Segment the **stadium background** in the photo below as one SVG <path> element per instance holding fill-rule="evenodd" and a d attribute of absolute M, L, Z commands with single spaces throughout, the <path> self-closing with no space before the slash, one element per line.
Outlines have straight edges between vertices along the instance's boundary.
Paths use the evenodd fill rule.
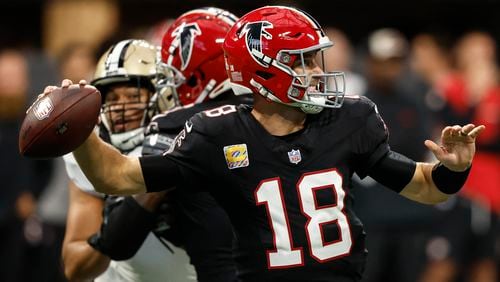
<path fill-rule="evenodd" d="M 119 1 L 105 0 L 2 0 L 0 4 L 0 51 L 13 49 L 25 55 L 29 68 L 29 81 L 24 90 L 26 95 L 25 108 L 46 85 L 59 83 L 60 79 L 69 75 L 61 70 L 61 60 L 66 59 L 70 48 L 90 47 L 94 55 L 98 55 L 112 43 L 125 38 L 142 37 L 158 42 L 169 20 L 193 8 L 208 6 L 224 8 L 239 16 L 254 8 L 270 4 L 290 4 L 305 10 L 318 20 L 322 26 L 332 26 L 344 32 L 354 47 L 353 70 L 365 75 L 363 66 L 368 36 L 375 30 L 388 27 L 401 31 L 409 43 L 417 35 L 423 32 L 434 32 L 454 42 L 470 31 L 485 31 L 498 43 L 500 39 L 500 26 L 499 22 L 500 0 L 416 0 L 406 1 L 386 0 L 370 1 L 354 0 L 248 1 L 226 0 L 211 1 L 123 0 Z M 2 61 L 0 55 L 0 180 L 0 277 L 0 281 L 64 281 L 60 276 L 59 256 L 67 201 L 64 173 L 59 161 L 35 161 L 19 160 L 16 149 L 16 131 L 9 128 L 12 118 L 6 108 L 13 108 L 2 98 L 4 83 L 10 77 L 2 77 Z M 495 229 L 499 207 L 492 210 L 487 224 L 492 231 L 482 237 L 469 236 L 467 226 L 472 209 L 441 207 L 447 214 L 421 209 L 417 205 L 404 209 L 397 204 L 410 205 L 406 202 L 398 202 L 389 195 L 382 195 L 380 199 L 387 211 L 375 210 L 367 220 L 378 227 L 391 225 L 389 241 L 402 243 L 389 245 L 389 251 L 382 249 L 378 254 L 392 253 L 379 260 L 394 264 L 392 268 L 374 263 L 374 267 L 386 269 L 382 277 L 371 281 L 395 282 L 418 281 L 427 282 L 450 281 L 490 282 L 499 281 L 498 275 L 500 236 Z M 426 244 L 421 243 L 435 225 L 424 225 L 431 217 L 444 227 L 450 221 L 466 227 L 457 230 L 455 226 L 447 230 L 465 251 L 455 257 L 459 269 L 453 278 L 437 280 L 436 272 L 445 271 L 449 265 L 437 264 L 425 272 L 417 266 L 424 260 L 421 256 L 431 257 L 439 263 L 448 251 L 443 241 L 431 240 Z M 498 177 L 500 159 L 498 149 L 500 142 L 497 128 L 488 132 L 497 132 L 492 147 L 497 150 L 493 158 L 497 166 L 489 169 Z M 415 91 L 427 88 L 411 76 L 406 86 L 412 86 Z M 424 131 L 431 135 L 433 129 L 431 124 L 418 120 Z M 403 131 L 403 140 L 408 140 L 407 145 L 415 147 L 411 141 L 421 144 L 424 140 L 410 140 Z M 373 236 L 386 236 L 386 232 L 371 227 Z M 24 108 L 13 115 L 17 122 L 21 121 Z M 472 248 L 488 241 L 494 242 L 479 250 Z M 491 187 L 500 189 L 500 183 L 490 181 Z M 499 118 L 500 107 L 498 103 L 493 113 Z M 394 130 L 391 139 L 397 141 L 398 131 Z M 499 63 L 497 55 L 492 63 L 497 68 Z M 411 278 L 398 278 L 405 271 Z M 369 201 L 379 195 L 369 194 Z M 401 248 L 402 253 L 396 254 L 395 248 Z M 398 213 L 388 207 L 398 207 Z M 480 267 L 473 271 L 476 261 Z M 498 77 L 494 88 L 499 88 Z M 494 196 L 500 198 L 500 190 Z"/>
<path fill-rule="evenodd" d="M 409 36 L 425 29 L 442 28 L 456 35 L 466 30 L 476 28 L 484 29 L 493 33 L 496 37 L 500 36 L 500 26 L 498 22 L 498 13 L 500 6 L 500 0 L 414 0 L 408 1 L 386 0 L 371 1 L 361 0 L 348 0 L 326 1 L 314 0 L 304 1 L 270 1 L 256 0 L 252 1 L 220 0 L 210 1 L 202 0 L 194 1 L 190 0 L 186 1 L 140 0 L 102 1 L 97 2 L 115 2 L 120 13 L 119 28 L 123 30 L 132 29 L 142 26 L 150 26 L 165 18 L 175 17 L 181 13 L 195 7 L 214 6 L 227 9 L 239 16 L 252 9 L 269 4 L 291 4 L 302 8 L 311 14 L 323 25 L 334 25 L 344 30 L 355 43 L 359 42 L 366 36 L 368 32 L 379 27 L 392 26 L 400 29 Z M 85 2 L 87 6 L 92 6 L 89 1 L 77 1 L 7 0 L 0 4 L 1 43 L 17 43 L 21 42 L 41 48 L 50 38 L 44 37 L 44 25 L 47 10 L 56 2 Z M 67 18 L 69 24 L 71 19 Z"/>

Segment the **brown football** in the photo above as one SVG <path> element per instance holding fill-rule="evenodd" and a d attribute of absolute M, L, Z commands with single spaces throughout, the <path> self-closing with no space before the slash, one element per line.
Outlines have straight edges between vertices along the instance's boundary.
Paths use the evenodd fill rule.
<path fill-rule="evenodd" d="M 101 105 L 101 94 L 95 87 L 88 85 L 82 86 L 75 84 L 65 88 L 57 88 L 44 96 L 36 100 L 26 114 L 19 133 L 19 150 L 21 155 L 32 158 L 38 158 L 43 159 L 61 156 L 72 151 L 82 144 L 90 134 L 98 121 Z"/>

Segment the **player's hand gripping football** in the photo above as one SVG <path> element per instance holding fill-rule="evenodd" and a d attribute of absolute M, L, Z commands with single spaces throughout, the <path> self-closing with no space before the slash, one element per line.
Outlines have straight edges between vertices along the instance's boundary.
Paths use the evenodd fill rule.
<path fill-rule="evenodd" d="M 47 94 L 51 92 L 55 89 L 58 88 L 58 86 L 46 86 L 42 94 L 41 94 L 38 96 L 42 95 L 42 96 Z M 65 79 L 61 82 L 61 86 L 60 87 L 65 88 L 66 88 L 73 84 L 73 82 L 69 79 Z M 88 84 L 86 80 L 80 80 L 79 83 L 80 87 L 83 87 Z"/>
<path fill-rule="evenodd" d="M 73 85 L 70 80 L 64 79 L 60 87 L 52 86 L 47 86 L 37 99 L 28 109 L 19 132 L 19 151 L 21 155 L 34 158 L 51 158 L 60 156 L 72 151 L 82 144 L 90 134 L 97 123 L 101 108 L 101 94 L 95 87 L 87 85 L 86 81 L 82 80 L 79 84 Z"/>
<path fill-rule="evenodd" d="M 438 145 L 434 142 L 426 139 L 425 144 L 433 153 L 440 162 L 449 169 L 453 171 L 464 171 L 471 165 L 475 152 L 475 141 L 477 136 L 485 129 L 484 125 L 476 126 L 472 124 L 468 124 L 462 127 L 457 125 L 453 126 L 448 126 L 443 129 L 441 135 L 441 145 Z"/>
<path fill-rule="evenodd" d="M 46 86 L 43 92 L 37 96 L 37 100 L 26 110 L 26 114 L 32 109 L 33 105 L 35 105 L 37 101 L 44 97 L 53 91 L 58 88 L 58 86 L 50 85 L 48 86 Z M 61 86 L 59 87 L 66 88 L 73 84 L 73 82 L 69 79 L 65 79 L 61 82 Z M 87 81 L 85 80 L 80 80 L 79 83 L 80 87 L 87 85 Z"/>

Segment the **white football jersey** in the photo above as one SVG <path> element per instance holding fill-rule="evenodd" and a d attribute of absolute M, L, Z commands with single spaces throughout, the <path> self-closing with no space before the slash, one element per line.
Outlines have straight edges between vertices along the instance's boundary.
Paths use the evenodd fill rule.
<path fill-rule="evenodd" d="M 175 246 L 166 240 L 162 238 L 163 243 L 167 244 L 173 252 L 166 248 L 153 233 L 150 233 L 134 257 L 128 260 L 122 261 L 111 261 L 109 267 L 105 272 L 95 279 L 96 282 L 146 281 L 151 282 L 180 282 L 197 281 L 196 273 L 193 266 L 189 261 L 189 257 L 184 250 Z M 93 186 L 79 167 L 72 153 L 63 156 L 65 163 L 67 172 L 71 180 L 83 191 L 97 197 L 104 198 L 103 194 L 96 192 Z M 128 154 L 136 157 L 140 155 L 142 148 L 140 145 Z"/>

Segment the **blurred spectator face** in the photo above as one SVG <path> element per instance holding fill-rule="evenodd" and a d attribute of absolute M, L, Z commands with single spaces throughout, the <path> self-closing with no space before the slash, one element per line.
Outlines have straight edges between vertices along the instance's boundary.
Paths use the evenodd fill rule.
<path fill-rule="evenodd" d="M 403 69 L 403 65 L 407 52 L 408 45 L 406 40 L 401 33 L 393 29 L 380 29 L 371 34 L 368 41 L 368 56 L 367 69 L 370 82 L 373 86 L 384 89 L 391 88 L 394 82 L 399 76 Z"/>
<path fill-rule="evenodd" d="M 27 62 L 21 52 L 13 50 L 5 50 L 0 52 L 0 119 L 14 119 L 21 115 L 24 111 L 29 83 Z"/>
<path fill-rule="evenodd" d="M 465 35 L 458 43 L 456 51 L 458 67 L 465 68 L 471 65 L 483 62 L 492 62 L 496 60 L 495 48 L 496 48 L 494 39 L 490 35 L 486 33 L 480 32 L 472 32 Z"/>
<path fill-rule="evenodd" d="M 445 67 L 448 66 L 447 55 L 443 51 L 438 45 L 438 44 L 432 36 L 427 34 L 421 34 L 416 36 L 413 40 L 412 44 L 411 57 L 411 65 L 413 70 L 428 81 L 430 84 L 432 79 L 430 76 L 438 69 L 443 69 L 441 66 Z"/>
<path fill-rule="evenodd" d="M 494 39 L 489 34 L 482 32 L 471 32 L 464 35 L 459 41 L 456 48 L 456 58 L 458 67 L 466 81 L 466 85 L 470 100 L 474 104 L 481 100 L 482 98 L 489 90 L 498 86 L 498 68 L 496 64 L 496 44 Z"/>
<path fill-rule="evenodd" d="M 343 32 L 337 29 L 329 27 L 324 30 L 329 39 L 333 42 L 334 46 L 327 49 L 325 53 L 326 65 L 327 71 L 333 71 L 338 70 L 340 71 L 349 70 L 351 66 L 352 51 L 352 47 L 350 42 L 347 38 Z"/>
<path fill-rule="evenodd" d="M 62 77 L 70 79 L 74 82 L 76 82 L 82 79 L 89 80 L 92 78 L 95 67 L 95 59 L 93 51 L 89 46 L 81 44 L 73 44 L 66 47 L 62 52 L 59 58 L 60 72 Z"/>

